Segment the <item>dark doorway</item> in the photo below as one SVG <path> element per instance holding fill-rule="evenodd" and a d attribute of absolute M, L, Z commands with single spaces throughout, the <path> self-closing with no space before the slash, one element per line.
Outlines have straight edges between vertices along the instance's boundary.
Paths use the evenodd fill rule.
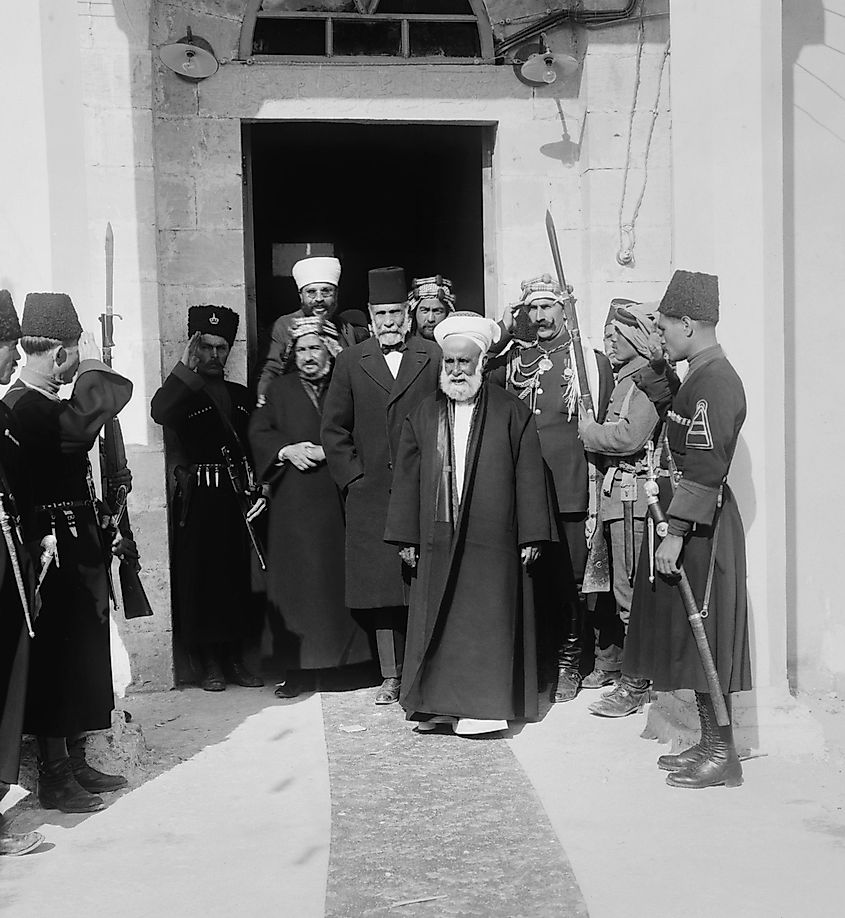
<path fill-rule="evenodd" d="M 302 122 L 244 124 L 247 177 L 247 264 L 254 258 L 254 277 L 247 276 L 250 335 L 250 376 L 254 376 L 264 359 L 271 325 L 279 315 L 298 309 L 298 296 L 289 269 L 294 260 L 307 254 L 335 254 L 341 261 L 340 308 L 367 309 L 367 269 L 395 264 L 405 268 L 407 279 L 439 273 L 454 281 L 458 308 L 484 312 L 484 262 L 482 196 L 482 168 L 492 128 L 481 126 L 411 124 L 379 124 Z"/>

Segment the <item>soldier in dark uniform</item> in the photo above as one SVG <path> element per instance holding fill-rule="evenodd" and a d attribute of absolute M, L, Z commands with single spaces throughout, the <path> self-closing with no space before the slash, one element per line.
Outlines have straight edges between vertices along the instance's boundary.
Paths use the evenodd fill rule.
<path fill-rule="evenodd" d="M 490 362 L 491 379 L 518 395 L 535 414 L 544 460 L 550 471 L 556 499 L 559 542 L 548 546 L 534 566 L 533 575 L 537 591 L 538 635 L 542 655 L 555 654 L 558 672 L 552 698 L 556 703 L 574 699 L 581 684 L 580 666 L 587 620 L 586 601 L 581 591 L 588 557 L 586 525 L 592 514 L 594 524 L 598 517 L 597 496 L 590 493 L 587 455 L 578 434 L 578 381 L 572 342 L 565 324 L 563 305 L 565 293 L 549 274 L 522 283 L 521 311 L 527 315 L 537 333 L 536 344 L 519 344 Z M 584 351 L 597 418 L 603 419 L 614 382 L 611 366 L 605 355 L 585 346 Z"/>
<path fill-rule="evenodd" d="M 384 542 L 394 463 L 405 416 L 438 387 L 440 347 L 415 335 L 406 339 L 408 323 L 407 288 L 403 269 L 391 267 L 369 271 L 370 316 L 376 336 L 339 353 L 323 410 L 321 436 L 329 471 L 346 498 L 346 604 L 375 638 L 383 681 L 375 699 L 376 705 L 398 702 L 404 654 L 410 568 L 404 567 L 395 547 Z"/>
<path fill-rule="evenodd" d="M 742 772 L 730 726 L 718 727 L 706 678 L 675 582 L 678 563 L 682 563 L 698 604 L 708 607 L 704 625 L 724 694 L 751 689 L 748 631 L 744 531 L 736 502 L 726 480 L 747 409 L 742 383 L 717 342 L 715 328 L 719 315 L 718 279 L 712 275 L 676 271 L 660 304 L 659 324 L 668 358 L 689 361 L 689 371 L 667 416 L 665 446 L 658 451 L 662 461 L 661 500 L 668 518 L 668 532 L 655 553 L 656 579 L 650 584 L 648 563 L 640 563 L 635 585 L 630 624 L 624 652 L 623 670 L 635 678 L 652 679 L 656 691 L 695 690 L 701 725 L 701 738 L 696 745 L 678 755 L 663 755 L 658 761 L 659 767 L 670 772 L 666 782 L 675 787 L 696 788 L 742 784 Z"/>
<path fill-rule="evenodd" d="M 26 465 L 13 417 L 4 403 L 0 401 L 0 515 L 3 531 L 0 541 L 0 801 L 18 778 L 30 640 L 20 589 L 23 584 L 27 610 L 33 611 L 34 578 L 30 556 L 23 544 L 20 514 L 32 512 L 28 496 Z M 8 290 L 0 290 L 0 385 L 8 385 L 18 362 L 18 342 L 21 328 Z M 44 839 L 39 833 L 32 832 L 18 835 L 8 832 L 4 817 L 0 813 L 0 855 L 21 855 L 37 847 Z"/>
<path fill-rule="evenodd" d="M 254 483 L 248 448 L 248 424 L 254 400 L 245 386 L 224 380 L 224 370 L 238 329 L 239 315 L 222 305 L 192 306 L 188 312 L 189 340 L 181 359 L 150 402 L 152 419 L 176 433 L 187 464 L 176 467 L 176 487 L 170 516 L 174 527 L 173 564 L 178 630 L 187 647 L 198 650 L 204 672 L 201 684 L 205 691 L 224 691 L 228 680 L 244 687 L 261 687 L 264 682 L 248 670 L 241 655 L 249 626 L 250 570 L 250 546 L 240 500 L 254 501 Z"/>
<path fill-rule="evenodd" d="M 88 455 L 103 425 L 118 414 L 131 397 L 132 383 L 104 365 L 92 334 L 83 333 L 71 300 L 66 294 L 36 293 L 27 295 L 23 312 L 21 344 L 28 360 L 4 400 L 13 413 L 28 469 L 36 532 L 24 534 L 28 541 L 37 541 L 48 532 L 56 538 L 56 558 L 40 590 L 42 605 L 32 643 L 24 731 L 36 735 L 38 746 L 38 797 L 42 807 L 70 812 L 92 812 L 105 806 L 99 794 L 126 785 L 125 777 L 104 774 L 90 767 L 85 760 L 85 732 L 110 727 L 113 697 L 109 631 L 109 571 L 112 552 L 123 557 L 137 556 L 134 544 L 111 530 L 104 532 L 102 510 L 95 496 Z M 70 399 L 59 398 L 59 387 L 77 377 Z"/>

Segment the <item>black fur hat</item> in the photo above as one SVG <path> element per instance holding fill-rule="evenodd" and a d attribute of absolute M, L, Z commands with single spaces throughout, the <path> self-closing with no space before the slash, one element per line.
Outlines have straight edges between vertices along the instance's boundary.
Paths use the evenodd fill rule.
<path fill-rule="evenodd" d="M 719 296 L 718 277 L 710 274 L 676 270 L 660 303 L 659 312 L 666 316 L 680 318 L 686 316 L 692 319 L 716 324 L 719 319 Z"/>
<path fill-rule="evenodd" d="M 78 339 L 83 330 L 70 297 L 63 293 L 30 293 L 26 296 L 21 324 L 21 335 L 28 337 L 42 337 L 62 341 L 72 341 Z"/>
<path fill-rule="evenodd" d="M 188 332 L 190 337 L 196 332 L 223 337 L 231 347 L 235 339 L 239 324 L 239 315 L 228 307 L 208 304 L 192 306 L 188 311 Z"/>
<path fill-rule="evenodd" d="M 0 341 L 11 341 L 21 338 L 21 329 L 20 325 L 10 292 L 3 288 L 0 292 Z"/>

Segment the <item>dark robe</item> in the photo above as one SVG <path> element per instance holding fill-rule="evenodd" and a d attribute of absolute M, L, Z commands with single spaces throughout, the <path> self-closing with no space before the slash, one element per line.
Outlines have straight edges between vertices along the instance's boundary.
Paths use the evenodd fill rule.
<path fill-rule="evenodd" d="M 397 458 L 385 537 L 393 545 L 419 545 L 419 557 L 412 589 L 400 703 L 409 714 L 439 714 L 482 719 L 536 719 L 538 712 L 535 623 L 531 587 L 520 557 L 520 547 L 551 540 L 553 521 L 537 430 L 531 413 L 522 402 L 498 387 L 483 384 L 478 397 L 469 436 L 462 498 L 457 506 L 451 458 L 451 427 L 448 421 L 448 400 L 442 391 L 425 399 L 409 416 L 404 425 Z"/>
<path fill-rule="evenodd" d="M 733 494 L 725 482 L 747 410 L 742 382 L 717 345 L 701 353 L 690 362 L 690 371 L 676 395 L 666 421 L 666 440 L 679 480 L 673 494 L 667 476 L 658 479 L 671 533 L 686 536 L 680 558 L 699 606 L 704 602 L 716 530 L 718 526 L 709 612 L 703 621 L 724 693 L 751 689 L 751 677 L 747 615 L 746 562 L 743 526 Z M 705 693 L 710 691 L 679 592 L 674 583 L 657 574 L 653 585 L 648 582 L 648 554 L 644 554 L 637 569 L 629 628 L 624 648 L 623 671 L 630 676 L 651 679 L 657 691 L 689 689 Z M 646 538 L 642 551 L 649 551 Z"/>
<path fill-rule="evenodd" d="M 0 783 L 15 784 L 18 779 L 30 646 L 20 595 L 6 539 L 0 536 Z M 25 549 L 23 531 L 32 531 L 31 521 L 20 520 L 22 514 L 31 515 L 27 468 L 15 420 L 4 402 L 0 402 L 0 497 L 8 518 L 15 554 L 27 594 L 29 610 L 33 609 L 34 573 L 31 554 Z"/>
<path fill-rule="evenodd" d="M 278 452 L 285 446 L 306 441 L 320 445 L 320 421 L 328 379 L 313 387 L 294 372 L 275 378 L 266 392 L 266 404 L 255 411 L 250 422 L 249 435 L 259 477 L 270 485 L 267 554 L 267 594 L 272 608 L 282 621 L 285 645 L 280 654 L 289 669 L 322 669 L 363 662 L 371 658 L 368 637 L 351 616 L 344 603 L 344 554 L 345 532 L 342 498 L 325 462 L 303 472 L 289 462 L 279 465 Z"/>
<path fill-rule="evenodd" d="M 396 380 L 391 374 L 376 337 L 344 350 L 338 356 L 324 407 L 321 437 L 331 475 L 346 496 L 346 604 L 353 610 L 405 606 L 408 601 L 405 571 L 395 548 L 383 542 L 395 458 L 404 419 L 419 402 L 437 389 L 441 353 L 438 345 L 413 336 L 408 340 Z"/>
<path fill-rule="evenodd" d="M 110 601 L 104 554 L 111 560 L 110 547 L 104 548 L 97 520 L 99 512 L 90 499 L 88 454 L 104 424 L 117 415 L 131 397 L 132 383 L 97 360 L 82 361 L 70 399 L 62 399 L 26 385 L 27 368 L 3 398 L 14 414 L 29 471 L 30 493 L 35 509 L 35 532 L 26 535 L 35 541 L 52 531 L 56 534 L 59 565 L 53 563 L 40 591 L 42 603 L 32 643 L 24 730 L 28 733 L 59 737 L 110 727 L 113 698 L 109 632 Z"/>
<path fill-rule="evenodd" d="M 152 419 L 176 433 L 186 464 L 176 468 L 176 483 L 170 520 L 174 531 L 171 573 L 175 582 L 176 622 L 180 636 L 190 645 L 240 643 L 250 629 L 251 613 L 250 547 L 242 513 L 221 449 L 227 447 L 236 466 L 239 486 L 245 488 L 251 469 L 249 463 L 247 429 L 254 400 L 245 386 L 221 380 L 218 385 L 208 387 L 202 377 L 178 363 L 151 400 Z"/>

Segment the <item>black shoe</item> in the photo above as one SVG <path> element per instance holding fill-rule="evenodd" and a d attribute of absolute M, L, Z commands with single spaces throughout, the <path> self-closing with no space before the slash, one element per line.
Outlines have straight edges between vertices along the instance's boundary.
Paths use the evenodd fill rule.
<path fill-rule="evenodd" d="M 68 757 L 49 762 L 38 762 L 38 775 L 37 794 L 40 805 L 45 809 L 56 809 L 66 813 L 89 813 L 105 809 L 105 804 L 101 797 L 90 793 L 81 786 L 74 777 Z"/>
<path fill-rule="evenodd" d="M 226 682 L 225 677 L 219 662 L 215 658 L 208 656 L 205 661 L 205 674 L 200 684 L 202 689 L 209 692 L 223 692 L 226 688 Z"/>
<path fill-rule="evenodd" d="M 233 659 L 229 665 L 227 674 L 229 681 L 240 686 L 255 688 L 264 686 L 264 682 L 261 678 L 249 671 L 241 659 Z"/>
<path fill-rule="evenodd" d="M 82 788 L 92 794 L 115 791 L 128 785 L 128 780 L 123 776 L 104 773 L 90 766 L 87 762 L 85 756 L 85 746 L 86 738 L 82 736 L 72 740 L 68 740 L 67 745 L 72 772 L 75 779 Z"/>
<path fill-rule="evenodd" d="M 385 678 L 375 698 L 375 705 L 385 705 L 394 703 L 398 701 L 400 692 L 401 682 L 400 678 L 391 677 Z"/>
<path fill-rule="evenodd" d="M 301 679 L 296 675 L 290 675 L 282 682 L 277 684 L 273 694 L 280 699 L 289 699 L 297 697 L 304 691 Z"/>
<path fill-rule="evenodd" d="M 553 689 L 551 700 L 554 703 L 561 703 L 573 700 L 577 695 L 581 686 L 581 677 L 577 670 L 569 668 L 568 666 L 560 666 L 558 673 L 557 682 Z"/>
<path fill-rule="evenodd" d="M 628 679 L 624 676 L 615 689 L 587 707 L 590 713 L 599 716 L 613 718 L 626 716 L 640 711 L 649 698 L 649 683 Z"/>
<path fill-rule="evenodd" d="M 606 686 L 618 684 L 622 675 L 618 670 L 614 671 L 607 671 L 595 669 L 581 681 L 581 688 L 586 689 L 598 689 Z"/>

